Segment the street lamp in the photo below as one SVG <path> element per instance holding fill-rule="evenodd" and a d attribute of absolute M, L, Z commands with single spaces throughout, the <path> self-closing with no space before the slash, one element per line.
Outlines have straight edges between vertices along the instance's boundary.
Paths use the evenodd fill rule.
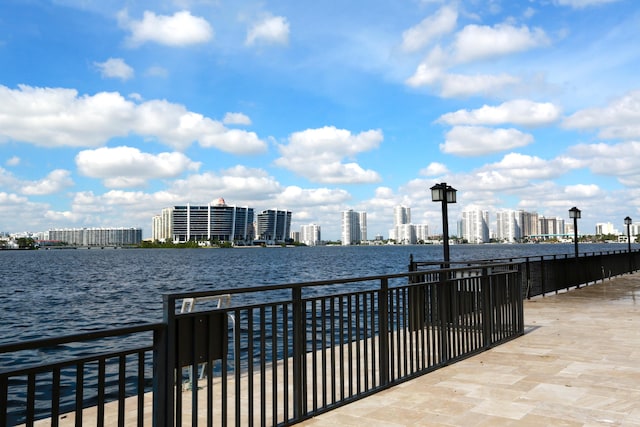
<path fill-rule="evenodd" d="M 633 272 L 632 271 L 631 250 L 630 228 L 630 227 L 632 223 L 632 219 L 628 216 L 624 218 L 624 224 L 626 225 L 627 229 L 628 252 L 629 262 L 629 273 Z"/>
<path fill-rule="evenodd" d="M 442 206 L 443 236 L 443 245 L 445 268 L 449 267 L 450 256 L 449 251 L 448 217 L 448 210 L 447 203 L 456 203 L 456 192 L 457 190 L 445 183 L 435 184 L 431 189 L 432 201 L 435 202 L 441 202 Z"/>
<path fill-rule="evenodd" d="M 575 256 L 577 259 L 578 255 L 578 238 L 577 225 L 577 221 L 581 216 L 581 211 L 575 206 L 570 209 L 569 210 L 569 217 L 573 219 L 574 225 L 574 244 Z"/>
<path fill-rule="evenodd" d="M 628 216 L 624 219 L 624 224 L 625 224 L 627 228 L 628 252 L 631 252 L 631 246 L 630 231 L 630 227 L 632 223 L 632 219 Z"/>

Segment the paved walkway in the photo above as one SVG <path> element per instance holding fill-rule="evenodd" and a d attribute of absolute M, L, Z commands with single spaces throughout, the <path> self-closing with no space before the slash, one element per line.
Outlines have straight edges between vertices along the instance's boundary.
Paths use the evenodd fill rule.
<path fill-rule="evenodd" d="M 566 293 L 525 301 L 525 336 L 473 357 L 309 420 L 299 425 L 316 427 L 333 426 L 511 426 L 640 426 L 640 273 L 621 277 Z"/>

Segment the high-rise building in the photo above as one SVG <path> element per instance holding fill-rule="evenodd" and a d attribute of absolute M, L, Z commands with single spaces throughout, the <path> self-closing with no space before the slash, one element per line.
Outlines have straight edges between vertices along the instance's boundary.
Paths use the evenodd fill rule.
<path fill-rule="evenodd" d="M 476 244 L 489 242 L 489 212 L 485 210 L 475 209 L 467 210 L 462 212 L 462 229 L 463 239 L 467 240 L 470 243 Z"/>
<path fill-rule="evenodd" d="M 254 213 L 252 208 L 231 206 L 227 205 L 223 198 L 219 198 L 216 203 L 203 206 L 182 205 L 163 209 L 162 214 L 153 218 L 152 239 L 161 241 L 168 240 L 176 242 L 199 241 L 220 241 L 249 244 L 253 241 L 255 235 L 253 223 L 254 219 Z"/>
<path fill-rule="evenodd" d="M 321 227 L 316 224 L 305 225 L 301 226 L 300 238 L 300 242 L 308 246 L 315 246 L 321 244 Z"/>
<path fill-rule="evenodd" d="M 539 234 L 539 217 L 537 213 L 533 212 L 528 212 L 521 210 L 518 213 L 518 219 L 517 221 L 520 227 L 521 237 L 523 238 L 527 238 L 531 236 L 535 236 Z"/>
<path fill-rule="evenodd" d="M 341 232 L 341 237 L 342 245 L 352 245 L 360 243 L 367 240 L 367 235 L 366 212 L 356 212 L 352 210 L 342 211 Z"/>
<path fill-rule="evenodd" d="M 292 217 L 291 211 L 272 209 L 261 211 L 257 216 L 257 239 L 268 244 L 273 244 L 282 243 L 288 240 L 290 235 L 291 215 Z"/>
<path fill-rule="evenodd" d="M 543 216 L 540 216 L 538 221 L 539 223 L 539 235 L 544 238 L 557 237 L 563 236 L 565 233 L 565 223 L 564 219 L 556 217 L 557 218 L 547 218 Z"/>
<path fill-rule="evenodd" d="M 394 208 L 394 226 L 402 225 L 411 223 L 411 208 L 399 205 Z"/>
<path fill-rule="evenodd" d="M 522 236 L 521 231 L 521 226 L 518 221 L 519 217 L 519 212 L 512 210 L 504 210 L 496 212 L 496 237 L 499 241 L 506 242 L 516 242 L 520 240 Z"/>

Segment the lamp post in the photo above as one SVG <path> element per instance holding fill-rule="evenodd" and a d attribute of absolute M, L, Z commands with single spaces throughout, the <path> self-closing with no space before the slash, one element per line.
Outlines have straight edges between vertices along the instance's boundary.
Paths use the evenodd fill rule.
<path fill-rule="evenodd" d="M 573 219 L 574 227 L 574 243 L 575 257 L 578 258 L 578 238 L 577 225 L 577 221 L 581 216 L 581 211 L 575 206 L 570 209 L 569 210 L 569 217 Z"/>
<path fill-rule="evenodd" d="M 628 216 L 624 219 L 624 224 L 625 224 L 627 228 L 628 251 L 630 254 L 631 250 L 630 229 L 630 227 L 632 223 L 632 219 Z"/>
<path fill-rule="evenodd" d="M 443 236 L 444 268 L 448 268 L 450 259 L 449 246 L 448 219 L 448 210 L 447 203 L 456 203 L 456 192 L 457 190 L 445 183 L 439 183 L 430 188 L 433 202 L 441 202 L 442 208 Z"/>
<path fill-rule="evenodd" d="M 628 253 L 629 265 L 629 272 L 630 274 L 633 270 L 631 254 L 631 246 L 630 231 L 630 227 L 632 223 L 632 219 L 629 216 L 625 217 L 624 222 L 627 228 Z"/>

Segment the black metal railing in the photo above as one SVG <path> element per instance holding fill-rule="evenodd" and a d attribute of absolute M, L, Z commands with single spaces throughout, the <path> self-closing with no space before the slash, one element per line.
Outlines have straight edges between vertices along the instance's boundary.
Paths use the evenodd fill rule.
<path fill-rule="evenodd" d="M 442 270 L 426 279 L 423 274 L 411 273 L 223 291 L 232 295 L 233 306 L 182 314 L 177 312 L 178 302 L 185 298 L 209 298 L 217 292 L 174 294 L 165 296 L 165 319 L 168 329 L 167 340 L 160 345 L 167 350 L 163 378 L 183 378 L 167 396 L 155 416 L 161 423 L 231 425 L 289 425 L 433 370 L 521 335 L 524 330 L 519 272 L 517 264 L 488 266 L 475 274 L 466 274 L 467 268 Z M 196 372 L 204 367 L 208 373 L 200 379 Z"/>
<path fill-rule="evenodd" d="M 0 356 L 12 354 L 14 362 L 0 369 L 0 426 L 23 424 L 29 426 L 39 419 L 48 418 L 51 426 L 57 426 L 62 422 L 78 426 L 89 425 L 104 425 L 108 416 L 110 423 L 122 426 L 133 423 L 143 424 L 145 392 L 152 390 L 153 380 L 152 365 L 154 342 L 159 340 L 163 324 L 147 324 L 138 326 L 92 332 L 62 337 L 41 339 L 0 346 Z M 125 423 L 125 412 L 131 409 L 137 416 Z M 15 362 L 16 358 L 27 361 L 23 363 Z"/>
<path fill-rule="evenodd" d="M 494 265 L 498 263 L 520 263 L 520 269 L 523 293 L 523 297 L 529 298 L 550 293 L 557 293 L 562 290 L 567 290 L 610 278 L 622 274 L 631 273 L 640 269 L 640 249 L 631 251 L 623 250 L 592 252 L 581 253 L 577 258 L 572 254 L 550 255 L 526 257 L 514 257 L 508 258 L 455 261 L 450 262 L 451 266 L 481 267 Z M 442 264 L 441 262 L 431 262 L 415 261 L 411 256 L 408 271 L 420 271 L 424 274 L 435 274 Z M 473 274 L 473 270 L 469 270 L 469 274 Z"/>

